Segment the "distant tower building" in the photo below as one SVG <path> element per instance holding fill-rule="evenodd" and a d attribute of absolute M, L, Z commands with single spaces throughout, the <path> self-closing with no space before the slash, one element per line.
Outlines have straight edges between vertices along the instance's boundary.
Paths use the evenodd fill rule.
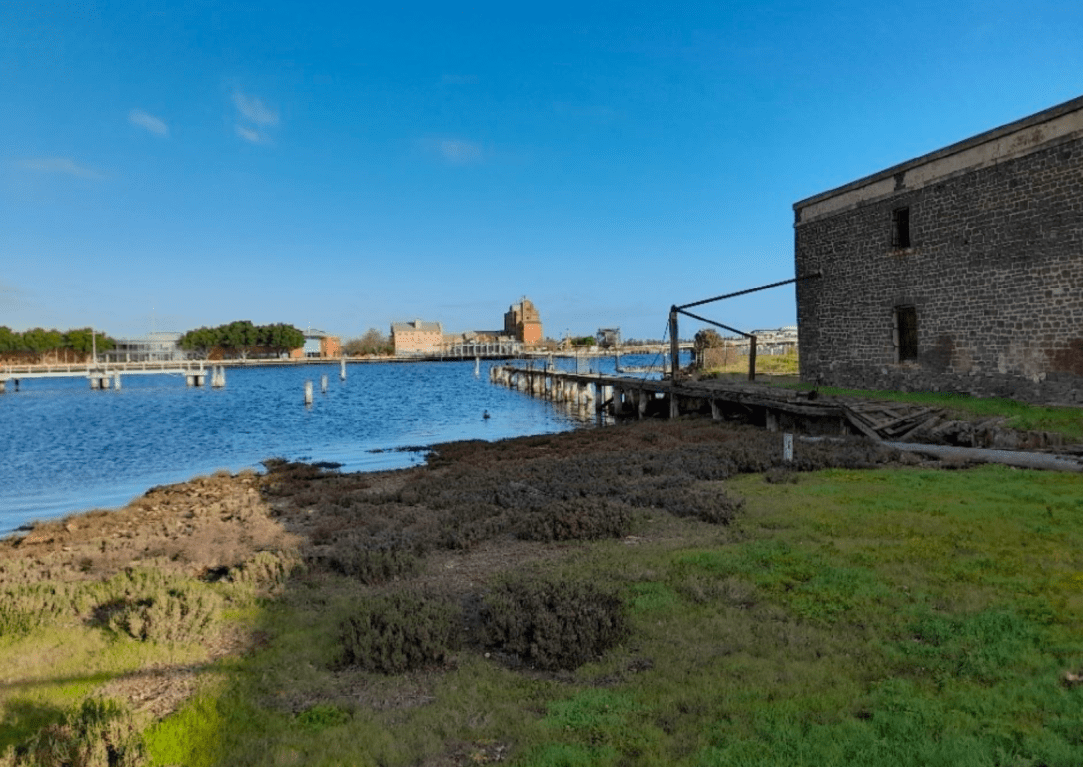
<path fill-rule="evenodd" d="M 519 303 L 511 305 L 508 312 L 504 316 L 504 334 L 513 336 L 519 341 L 526 345 L 534 345 L 542 341 L 542 327 L 539 313 L 533 303 L 524 297 Z"/>

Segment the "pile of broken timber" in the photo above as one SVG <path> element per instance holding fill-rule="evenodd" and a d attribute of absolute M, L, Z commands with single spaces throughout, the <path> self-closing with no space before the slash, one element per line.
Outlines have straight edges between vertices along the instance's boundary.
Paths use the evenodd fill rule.
<path fill-rule="evenodd" d="M 848 420 L 857 430 L 875 440 L 906 442 L 910 441 L 920 433 L 929 431 L 944 419 L 944 411 L 940 409 L 902 403 L 861 401 L 842 405 L 843 412 Z"/>

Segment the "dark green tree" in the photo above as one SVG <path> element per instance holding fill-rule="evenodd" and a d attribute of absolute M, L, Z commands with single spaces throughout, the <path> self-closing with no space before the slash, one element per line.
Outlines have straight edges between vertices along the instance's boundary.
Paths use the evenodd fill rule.
<path fill-rule="evenodd" d="M 6 326 L 0 326 L 0 353 L 17 351 L 19 349 L 21 342 L 20 334 L 14 332 Z"/>
<path fill-rule="evenodd" d="M 248 320 L 237 321 L 211 328 L 204 327 L 186 332 L 177 343 L 183 350 L 194 351 L 205 356 L 215 347 L 220 347 L 227 355 L 245 358 L 256 348 L 269 348 L 280 354 L 304 345 L 304 334 L 294 326 L 283 323 L 268 325 L 256 326 Z"/>
<path fill-rule="evenodd" d="M 63 334 L 62 342 L 63 348 L 70 349 L 81 354 L 91 354 L 94 349 L 100 352 L 115 349 L 115 341 L 105 334 L 88 328 L 72 329 Z"/>
<path fill-rule="evenodd" d="M 22 349 L 39 355 L 45 352 L 60 348 L 62 344 L 63 336 L 58 330 L 45 330 L 41 328 L 33 328 L 22 333 Z"/>
<path fill-rule="evenodd" d="M 277 323 L 272 325 L 258 326 L 259 345 L 273 349 L 278 355 L 303 346 L 305 342 L 304 333 L 292 325 Z"/>

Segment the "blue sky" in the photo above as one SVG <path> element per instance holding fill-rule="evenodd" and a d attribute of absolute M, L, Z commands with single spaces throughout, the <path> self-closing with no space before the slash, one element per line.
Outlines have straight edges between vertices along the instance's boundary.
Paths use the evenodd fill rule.
<path fill-rule="evenodd" d="M 499 327 L 508 305 L 525 295 L 536 302 L 549 337 L 620 325 L 625 337 L 662 338 L 669 306 L 793 277 L 793 202 L 1083 94 L 1083 6 L 1076 2 L 836 3 L 477 3 L 461 4 L 122 2 L 12 0 L 0 3 L 0 324 L 16 328 L 97 326 L 118 337 L 242 320 L 314 326 L 347 337 L 413 318 L 441 321 L 448 332 Z M 744 330 L 794 323 L 793 290 L 784 288 L 700 309 L 705 315 Z"/>

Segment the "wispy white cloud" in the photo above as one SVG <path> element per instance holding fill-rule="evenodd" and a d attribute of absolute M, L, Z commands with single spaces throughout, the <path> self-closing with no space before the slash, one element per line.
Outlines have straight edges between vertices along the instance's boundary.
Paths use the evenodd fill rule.
<path fill-rule="evenodd" d="M 445 138 L 428 141 L 427 145 L 451 164 L 462 165 L 478 162 L 483 159 L 483 150 L 480 144 L 468 140 L 451 138 Z"/>
<path fill-rule="evenodd" d="M 442 84 L 451 85 L 470 85 L 478 83 L 478 77 L 475 75 L 465 75 L 449 73 L 442 74 L 441 80 Z"/>
<path fill-rule="evenodd" d="M 233 102 L 241 116 L 247 121 L 262 126 L 270 126 L 277 125 L 279 121 L 278 112 L 268 106 L 259 98 L 243 94 L 239 91 L 235 91 L 233 95 Z"/>
<path fill-rule="evenodd" d="M 19 161 L 20 168 L 45 173 L 55 173 L 96 180 L 104 178 L 105 174 L 91 167 L 79 164 L 68 158 L 32 158 Z"/>
<path fill-rule="evenodd" d="M 278 111 L 267 105 L 262 99 L 234 90 L 232 99 L 237 112 L 235 127 L 237 135 L 246 141 L 255 144 L 271 144 L 271 138 L 267 129 L 278 125 L 279 121 Z"/>
<path fill-rule="evenodd" d="M 143 128 L 156 135 L 165 137 L 169 135 L 169 127 L 162 119 L 150 114 L 143 110 L 138 108 L 130 110 L 128 116 L 129 122 L 134 125 Z"/>
<path fill-rule="evenodd" d="M 267 143 L 268 139 L 260 131 L 237 124 L 235 128 L 237 135 L 250 143 L 259 144 Z"/>

